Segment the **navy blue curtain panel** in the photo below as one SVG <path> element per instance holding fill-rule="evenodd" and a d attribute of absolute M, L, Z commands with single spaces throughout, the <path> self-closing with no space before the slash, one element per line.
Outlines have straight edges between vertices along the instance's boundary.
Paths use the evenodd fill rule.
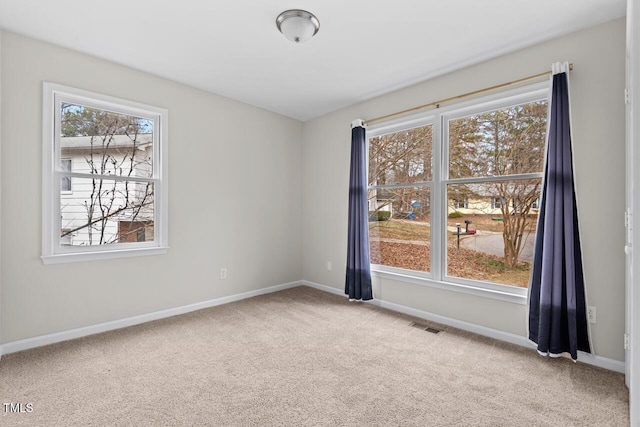
<path fill-rule="evenodd" d="M 348 239 L 345 292 L 352 300 L 369 300 L 373 298 L 371 285 L 368 225 L 367 185 L 366 166 L 366 132 L 361 120 L 357 120 L 352 125 L 351 158 L 349 192 Z"/>
<path fill-rule="evenodd" d="M 590 353 L 581 248 L 579 235 L 573 169 L 571 140 L 568 71 L 568 64 L 554 64 L 552 90 L 548 128 L 547 154 L 542 192 L 542 200 L 538 221 L 538 230 L 535 243 L 534 258 L 529 297 L 529 339 L 536 343 L 539 354 L 555 357 L 568 352 L 575 361 L 578 350 Z"/>

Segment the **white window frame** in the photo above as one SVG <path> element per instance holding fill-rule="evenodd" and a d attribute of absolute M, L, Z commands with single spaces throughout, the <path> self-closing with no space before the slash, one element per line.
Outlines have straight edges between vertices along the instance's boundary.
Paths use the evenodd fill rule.
<path fill-rule="evenodd" d="M 45 264 L 50 264 L 163 254 L 168 251 L 168 169 L 167 165 L 168 111 L 165 109 L 89 91 L 43 81 L 43 174 L 42 259 Z M 65 176 L 87 178 L 89 174 L 72 172 L 66 173 L 61 170 L 60 155 L 60 126 L 61 118 L 60 107 L 62 102 L 71 103 L 148 119 L 154 121 L 153 136 L 153 170 L 151 178 L 146 179 L 154 184 L 154 240 L 149 242 L 134 242 L 89 246 L 66 246 L 61 244 L 60 201 L 60 177 Z M 119 180 L 118 177 L 109 176 L 105 178 Z"/>
<path fill-rule="evenodd" d="M 449 179 L 448 138 L 448 124 L 449 120 L 521 104 L 550 98 L 548 82 L 541 82 L 480 97 L 470 100 L 374 124 L 367 127 L 367 139 L 414 128 L 422 124 L 433 124 L 433 159 L 432 172 L 433 180 L 430 184 L 431 224 L 431 248 L 430 273 L 375 264 L 370 265 L 373 276 L 495 299 L 525 305 L 527 300 L 528 289 L 514 286 L 455 277 L 447 276 L 446 256 L 447 232 L 446 225 L 448 203 L 446 189 L 448 184 L 538 178 L 542 178 L 543 173 L 523 174 L 492 178 L 473 178 Z"/>

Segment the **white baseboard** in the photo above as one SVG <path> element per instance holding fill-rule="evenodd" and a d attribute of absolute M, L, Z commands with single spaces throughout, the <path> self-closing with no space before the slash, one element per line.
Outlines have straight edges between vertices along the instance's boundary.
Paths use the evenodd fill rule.
<path fill-rule="evenodd" d="M 301 283 L 302 285 L 314 288 L 325 292 L 330 293 L 337 295 L 346 297 L 346 295 L 343 289 L 340 289 L 328 286 L 305 280 L 302 280 Z"/>
<path fill-rule="evenodd" d="M 375 299 L 368 302 L 374 305 L 394 311 L 464 330 L 495 339 L 529 348 L 535 350 L 536 346 L 533 342 L 529 341 L 526 337 L 494 329 L 448 317 L 390 302 L 379 299 Z M 625 363 L 621 361 L 587 353 L 578 352 L 578 362 L 584 363 L 620 373 L 625 373 Z M 345 296 L 344 290 L 304 280 L 303 279 L 302 284 L 329 293 Z"/>
<path fill-rule="evenodd" d="M 159 311 L 56 333 L 10 342 L 0 345 L 0 356 L 11 353 L 113 330 L 220 305 L 291 288 L 302 285 L 314 288 L 329 293 L 346 297 L 343 290 L 309 281 L 302 280 L 269 287 L 192 304 Z M 375 299 L 368 302 L 374 305 L 394 311 L 439 323 L 485 336 L 525 347 L 535 349 L 535 345 L 525 337 L 420 310 L 379 299 Z M 624 374 L 625 366 L 624 362 L 600 356 L 579 352 L 579 362 L 585 363 Z"/>
<path fill-rule="evenodd" d="M 261 295 L 275 292 L 303 285 L 301 281 L 296 281 L 247 292 L 168 309 L 122 319 L 55 333 L 10 342 L 0 345 L 0 356 L 11 353 L 47 345 L 126 327 L 190 312 L 241 300 Z"/>

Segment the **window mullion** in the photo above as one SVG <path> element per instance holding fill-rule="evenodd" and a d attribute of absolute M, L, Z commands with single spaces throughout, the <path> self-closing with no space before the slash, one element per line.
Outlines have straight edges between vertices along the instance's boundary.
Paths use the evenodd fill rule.
<path fill-rule="evenodd" d="M 442 230 L 443 218 L 443 202 L 442 175 L 444 171 L 443 146 L 443 142 L 442 133 L 443 129 L 442 122 L 442 115 L 437 115 L 434 121 L 433 134 L 433 173 L 432 198 L 433 202 L 431 212 L 431 240 L 430 244 L 431 248 L 431 269 L 434 279 L 439 281 L 442 280 L 443 266 L 442 242 L 443 242 Z"/>
<path fill-rule="evenodd" d="M 134 182 L 145 182 L 155 183 L 159 181 L 158 178 L 150 178 L 134 176 L 118 175 L 112 175 L 94 174 L 78 172 L 69 172 L 57 171 L 60 177 L 64 176 L 87 179 L 94 179 L 109 180 L 121 182 L 127 181 Z"/>
<path fill-rule="evenodd" d="M 431 185 L 432 181 L 419 181 L 421 182 L 407 183 L 387 184 L 383 185 L 367 186 L 368 190 L 378 190 L 391 189 L 410 188 L 414 188 L 427 187 Z"/>
<path fill-rule="evenodd" d="M 443 180 L 444 184 L 467 184 L 489 182 L 506 182 L 520 180 L 533 179 L 537 179 L 542 178 L 543 174 L 542 171 L 538 173 L 517 174 L 507 175 L 490 176 L 476 177 L 462 178 L 448 179 Z"/>

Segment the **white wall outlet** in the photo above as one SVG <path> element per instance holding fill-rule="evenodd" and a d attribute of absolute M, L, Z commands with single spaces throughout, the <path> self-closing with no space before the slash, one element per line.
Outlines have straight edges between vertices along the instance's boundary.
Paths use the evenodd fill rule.
<path fill-rule="evenodd" d="M 330 271 L 332 270 L 332 263 L 331 261 L 327 261 L 326 266 L 327 270 Z"/>
<path fill-rule="evenodd" d="M 595 324 L 596 322 L 596 307 L 594 306 L 588 306 L 587 309 L 587 316 L 589 323 L 591 323 Z"/>
<path fill-rule="evenodd" d="M 220 271 L 220 279 L 227 279 L 227 268 L 221 268 Z"/>
<path fill-rule="evenodd" d="M 625 350 L 629 350 L 630 348 L 630 338 L 629 334 L 624 334 L 624 348 Z"/>

